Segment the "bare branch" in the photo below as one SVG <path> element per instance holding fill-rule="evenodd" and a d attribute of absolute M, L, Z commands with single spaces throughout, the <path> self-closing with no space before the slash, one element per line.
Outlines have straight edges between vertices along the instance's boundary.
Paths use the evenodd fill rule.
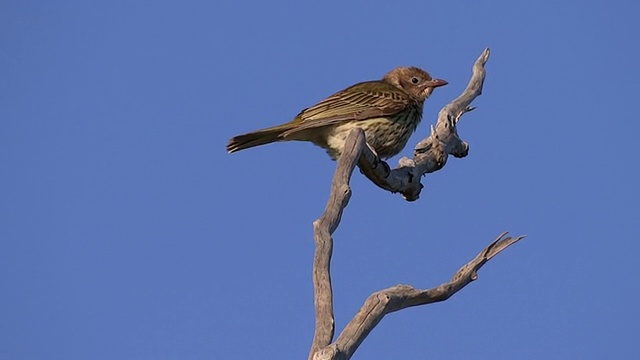
<path fill-rule="evenodd" d="M 324 212 L 320 218 L 313 223 L 314 229 L 314 239 L 316 246 L 313 268 L 313 279 L 315 296 L 316 326 L 310 354 L 310 358 L 320 349 L 329 345 L 333 339 L 335 326 L 332 297 L 332 290 L 330 274 L 330 263 L 333 247 L 333 240 L 331 235 L 340 223 L 342 212 L 347 205 L 351 195 L 351 190 L 349 184 L 350 178 L 364 149 L 368 149 L 365 143 L 364 131 L 356 127 L 347 137 L 343 152 L 337 163 L 329 199 Z"/>
<path fill-rule="evenodd" d="M 433 288 L 424 290 L 407 285 L 397 285 L 377 292 L 370 295 L 356 315 L 345 328 L 336 341 L 332 346 L 332 351 L 335 355 L 332 359 L 349 359 L 358 347 L 370 332 L 382 319 L 386 314 L 414 306 L 429 304 L 446 300 L 477 278 L 477 271 L 488 261 L 507 247 L 524 238 L 526 236 L 512 237 L 506 237 L 506 231 L 482 251 L 473 259 L 458 270 L 450 281 Z"/>

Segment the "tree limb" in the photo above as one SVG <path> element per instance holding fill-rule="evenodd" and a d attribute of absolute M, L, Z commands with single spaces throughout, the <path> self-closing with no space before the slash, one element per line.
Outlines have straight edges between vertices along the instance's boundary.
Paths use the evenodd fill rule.
<path fill-rule="evenodd" d="M 314 256 L 313 270 L 313 278 L 315 298 L 316 326 L 310 354 L 310 358 L 315 352 L 331 343 L 334 333 L 334 318 L 332 296 L 332 290 L 330 274 L 330 263 L 333 247 L 333 240 L 331 235 L 340 223 L 343 210 L 347 205 L 351 195 L 349 183 L 351 176 L 363 149 L 367 149 L 364 132 L 359 128 L 355 128 L 347 138 L 343 153 L 339 160 L 334 176 L 328 203 L 322 216 L 313 223 L 316 248 Z"/>
<path fill-rule="evenodd" d="M 458 270 L 450 281 L 430 289 L 417 289 L 408 285 L 397 285 L 377 292 L 370 295 L 356 315 L 345 328 L 336 341 L 329 349 L 325 350 L 323 354 L 332 354 L 325 359 L 349 359 L 369 333 L 382 319 L 386 314 L 414 306 L 423 305 L 447 300 L 453 295 L 471 282 L 477 279 L 477 271 L 489 260 L 506 248 L 526 236 L 512 237 L 506 237 L 506 231 L 484 249 L 473 259 Z"/>

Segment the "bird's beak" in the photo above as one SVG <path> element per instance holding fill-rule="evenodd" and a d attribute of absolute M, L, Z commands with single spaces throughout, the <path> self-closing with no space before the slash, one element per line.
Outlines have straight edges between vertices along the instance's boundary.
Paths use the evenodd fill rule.
<path fill-rule="evenodd" d="M 425 87 L 430 87 L 434 88 L 446 85 L 449 83 L 445 80 L 439 79 L 433 79 L 429 81 L 424 83 L 427 86 Z"/>

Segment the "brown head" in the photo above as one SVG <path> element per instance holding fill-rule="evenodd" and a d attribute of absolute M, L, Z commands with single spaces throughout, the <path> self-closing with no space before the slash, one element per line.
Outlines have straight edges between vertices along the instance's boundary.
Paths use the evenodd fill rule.
<path fill-rule="evenodd" d="M 399 67 L 390 71 L 384 76 L 383 80 L 401 89 L 421 102 L 428 98 L 436 87 L 447 85 L 447 81 L 440 79 L 433 79 L 428 72 L 416 67 Z"/>

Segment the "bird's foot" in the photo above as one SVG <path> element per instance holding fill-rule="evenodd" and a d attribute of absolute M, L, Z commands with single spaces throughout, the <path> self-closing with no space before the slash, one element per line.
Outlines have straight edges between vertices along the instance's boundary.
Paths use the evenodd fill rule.
<path fill-rule="evenodd" d="M 389 166 L 385 161 L 381 159 L 374 148 L 369 144 L 365 142 L 366 145 L 369 149 L 374 155 L 374 160 L 372 164 L 372 168 L 376 170 L 378 166 L 383 166 L 385 170 L 385 177 L 389 175 L 391 170 Z"/>

